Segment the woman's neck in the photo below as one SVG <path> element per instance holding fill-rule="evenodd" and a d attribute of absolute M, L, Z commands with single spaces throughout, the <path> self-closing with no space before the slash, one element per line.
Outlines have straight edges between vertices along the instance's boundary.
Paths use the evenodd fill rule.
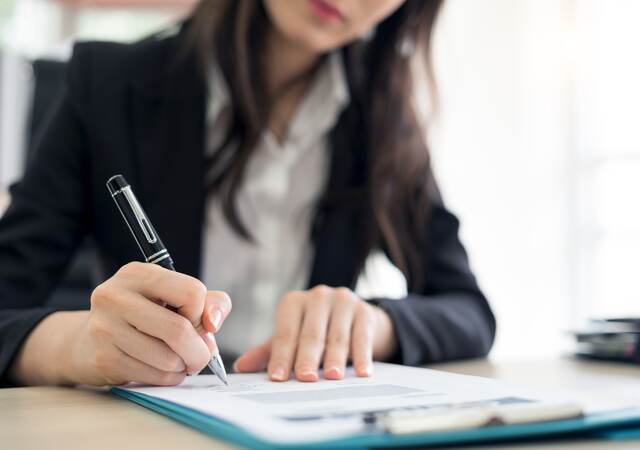
<path fill-rule="evenodd" d="M 313 52 L 296 43 L 289 40 L 272 26 L 267 36 L 266 49 L 266 81 L 267 95 L 271 98 L 271 102 L 268 126 L 278 142 L 284 141 L 290 122 L 310 83 L 314 70 L 313 70 L 321 55 Z"/>
<path fill-rule="evenodd" d="M 304 84 L 305 75 L 311 73 L 314 66 L 319 59 L 321 55 L 308 49 L 297 43 L 287 38 L 272 25 L 267 35 L 266 50 L 266 78 L 267 86 L 270 96 L 276 96 L 285 90 L 289 85 L 294 84 L 298 81 Z"/>

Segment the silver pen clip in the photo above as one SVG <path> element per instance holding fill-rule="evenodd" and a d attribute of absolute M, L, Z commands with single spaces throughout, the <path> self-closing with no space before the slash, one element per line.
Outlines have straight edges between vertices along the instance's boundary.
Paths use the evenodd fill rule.
<path fill-rule="evenodd" d="M 148 242 L 148 243 L 153 244 L 157 242 L 157 238 L 151 227 L 147 218 L 143 210 L 133 192 L 130 186 L 123 187 L 121 190 L 131 207 Z"/>

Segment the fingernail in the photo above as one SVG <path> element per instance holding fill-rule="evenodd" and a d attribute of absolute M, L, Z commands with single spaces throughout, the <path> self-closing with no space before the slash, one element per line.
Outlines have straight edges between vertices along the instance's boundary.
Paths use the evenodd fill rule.
<path fill-rule="evenodd" d="M 238 361 L 236 360 L 233 364 L 233 370 L 235 373 L 239 373 L 238 367 L 237 365 Z"/>
<path fill-rule="evenodd" d="M 212 307 L 210 311 L 210 314 L 211 320 L 216 332 L 219 331 L 221 324 L 222 319 L 222 315 L 221 311 L 217 309 Z"/>
<path fill-rule="evenodd" d="M 285 374 L 284 369 L 283 369 L 279 367 L 275 369 L 274 369 L 272 373 L 271 374 L 271 378 L 275 380 L 282 381 L 286 380 L 285 379 Z"/>
<path fill-rule="evenodd" d="M 215 344 L 215 339 L 213 333 L 209 332 L 204 332 L 200 334 L 202 338 L 209 348 L 215 348 L 216 342 Z"/>
<path fill-rule="evenodd" d="M 318 375 L 316 371 L 309 369 L 302 369 L 298 374 L 298 378 L 302 378 L 305 380 L 314 380 L 318 379 Z"/>
<path fill-rule="evenodd" d="M 371 363 L 366 363 L 368 364 L 363 364 L 358 366 L 357 368 L 357 372 L 358 376 L 367 376 L 365 377 L 371 376 L 372 372 L 373 372 L 373 368 Z"/>
<path fill-rule="evenodd" d="M 328 367 L 330 368 L 325 369 L 325 374 L 330 376 L 333 377 L 342 377 L 342 372 L 339 367 L 334 366 Z"/>
<path fill-rule="evenodd" d="M 365 366 L 364 371 L 365 375 L 367 376 L 371 376 L 373 373 L 373 364 L 370 362 Z"/>

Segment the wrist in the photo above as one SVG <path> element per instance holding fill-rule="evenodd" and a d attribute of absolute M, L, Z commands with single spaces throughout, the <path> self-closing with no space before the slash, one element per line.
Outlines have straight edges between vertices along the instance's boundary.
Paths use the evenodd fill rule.
<path fill-rule="evenodd" d="M 86 334 L 84 330 L 88 320 L 89 311 L 76 311 L 60 313 L 62 315 L 59 329 L 65 329 L 60 335 L 60 339 L 55 344 L 53 349 L 55 361 L 55 372 L 56 384 L 67 385 L 81 384 L 83 381 L 87 357 L 84 354 L 83 350 L 86 344 Z"/>
<path fill-rule="evenodd" d="M 10 378 L 16 383 L 22 385 L 59 385 L 75 383 L 74 355 L 76 352 L 75 348 L 80 340 L 78 335 L 79 325 L 87 317 L 81 317 L 88 312 L 56 312 L 43 319 L 31 332 L 25 340 L 14 361 L 10 370 Z"/>
<path fill-rule="evenodd" d="M 373 306 L 376 318 L 376 333 L 374 343 L 374 350 L 373 354 L 374 360 L 383 361 L 390 359 L 397 349 L 397 339 L 396 337 L 393 323 L 389 315 L 381 308 L 377 306 Z"/>

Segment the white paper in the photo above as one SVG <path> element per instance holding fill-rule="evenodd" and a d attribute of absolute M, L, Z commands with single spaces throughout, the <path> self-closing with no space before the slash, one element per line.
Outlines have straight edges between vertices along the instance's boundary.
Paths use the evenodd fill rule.
<path fill-rule="evenodd" d="M 375 363 L 373 377 L 357 378 L 350 369 L 343 380 L 332 381 L 322 379 L 318 382 L 308 383 L 293 380 L 286 382 L 270 382 L 265 374 L 230 374 L 228 387 L 224 386 L 212 375 L 188 377 L 182 385 L 174 387 L 131 387 L 127 389 L 176 403 L 228 421 L 266 440 L 285 443 L 324 441 L 364 431 L 363 413 L 385 411 L 401 412 L 409 407 L 418 409 L 443 405 L 465 406 L 470 403 L 489 404 L 517 403 L 528 401 L 571 401 L 575 399 L 559 398 L 556 393 L 545 394 L 529 388 L 519 388 L 496 380 L 404 366 Z"/>

